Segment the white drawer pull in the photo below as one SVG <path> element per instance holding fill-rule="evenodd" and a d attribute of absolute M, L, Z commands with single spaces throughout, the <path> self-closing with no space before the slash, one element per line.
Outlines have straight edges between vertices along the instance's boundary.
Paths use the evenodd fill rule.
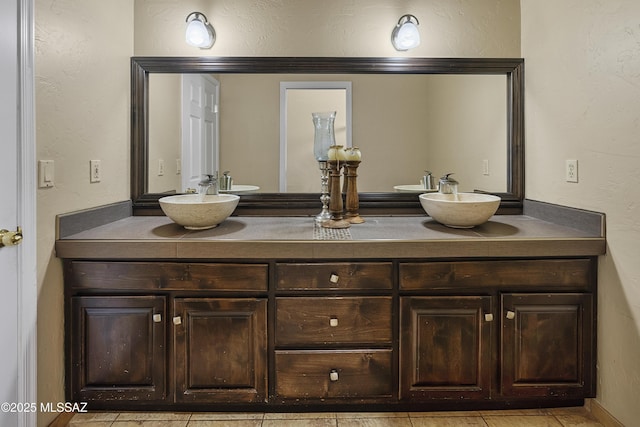
<path fill-rule="evenodd" d="M 333 327 L 337 327 L 339 322 L 337 318 L 331 318 L 330 321 L 330 326 Z"/>
<path fill-rule="evenodd" d="M 329 281 L 334 284 L 338 283 L 339 279 L 339 276 L 335 274 L 331 274 Z"/>
<path fill-rule="evenodd" d="M 153 322 L 158 323 L 160 323 L 162 320 L 162 315 L 160 314 L 154 314 L 153 317 Z"/>
<path fill-rule="evenodd" d="M 330 375 L 330 379 L 333 383 L 334 382 L 339 380 L 339 376 L 337 370 L 333 369 L 335 370 L 331 370 Z"/>
<path fill-rule="evenodd" d="M 515 318 L 515 312 L 509 310 L 508 312 L 507 310 L 506 317 L 507 319 L 512 320 Z"/>
<path fill-rule="evenodd" d="M 485 321 L 489 322 L 493 321 L 493 314 L 489 313 L 486 313 L 484 317 L 485 317 Z"/>
<path fill-rule="evenodd" d="M 173 324 L 176 325 L 180 325 L 181 323 L 181 317 L 179 316 L 175 316 L 177 317 L 173 317 Z"/>

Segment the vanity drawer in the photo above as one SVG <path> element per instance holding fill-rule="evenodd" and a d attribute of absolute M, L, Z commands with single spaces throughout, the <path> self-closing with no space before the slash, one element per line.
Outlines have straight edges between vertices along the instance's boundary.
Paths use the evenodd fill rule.
<path fill-rule="evenodd" d="M 156 262 L 103 262 L 75 261 L 67 264 L 65 274 L 73 288 L 81 289 L 138 290 L 146 289 L 183 290 L 251 291 L 266 291 L 268 287 L 268 264 L 186 263 Z"/>
<path fill-rule="evenodd" d="M 275 359 L 276 371 L 276 394 L 278 398 L 313 399 L 340 398 L 357 398 L 392 397 L 393 390 L 392 383 L 392 352 L 389 348 L 380 350 L 294 351 L 276 351 Z"/>
<path fill-rule="evenodd" d="M 401 263 L 399 267 L 399 275 L 400 289 L 408 290 L 415 289 L 428 289 L 467 286 L 506 286 L 510 288 L 532 286 L 544 286 L 556 289 L 569 288 L 588 288 L 592 282 L 593 272 L 593 265 L 590 259 L 573 259 L 559 260 L 521 260 L 487 261 L 441 262 Z"/>
<path fill-rule="evenodd" d="M 392 264 L 387 262 L 350 262 L 348 263 L 281 263 L 276 265 L 277 289 L 282 290 L 337 290 L 360 289 L 392 289 Z"/>
<path fill-rule="evenodd" d="M 297 297 L 285 298 L 281 297 L 276 299 L 276 345 L 280 346 L 307 345 L 366 344 L 386 344 L 391 342 L 392 336 L 392 302 L 391 297 L 314 297 L 305 298 Z"/>

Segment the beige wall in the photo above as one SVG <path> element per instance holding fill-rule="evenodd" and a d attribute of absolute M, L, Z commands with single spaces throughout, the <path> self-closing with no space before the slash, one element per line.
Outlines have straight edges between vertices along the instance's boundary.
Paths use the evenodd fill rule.
<path fill-rule="evenodd" d="M 53 252 L 55 236 L 54 217 L 58 214 L 129 199 L 129 57 L 135 55 L 336 56 L 515 57 L 520 56 L 520 5 L 518 0 L 434 0 L 418 2 L 409 7 L 405 1 L 369 0 L 306 2 L 258 2 L 251 0 L 138 0 L 134 3 L 129 0 L 36 0 L 36 104 L 37 158 L 55 160 L 56 184 L 55 188 L 38 190 L 38 276 L 39 280 L 38 325 L 38 400 L 44 402 L 64 401 L 63 292 L 61 264 Z M 212 50 L 201 50 L 184 45 L 184 18 L 193 10 L 200 10 L 209 16 L 219 35 Z M 415 50 L 405 53 L 396 52 L 389 43 L 390 31 L 403 13 L 413 13 L 420 18 L 423 44 Z M 89 162 L 92 158 L 102 160 L 103 182 L 89 184 Z M 40 414 L 38 425 L 47 425 L 56 414 Z"/>
<path fill-rule="evenodd" d="M 61 263 L 54 255 L 55 217 L 58 214 L 129 199 L 129 58 L 133 53 L 133 6 L 129 0 L 90 1 L 86 0 L 35 0 L 35 33 L 36 113 L 37 158 L 55 160 L 55 187 L 37 191 L 38 276 L 38 402 L 64 402 L 63 293 Z M 89 184 L 89 161 L 93 159 L 101 160 L 103 177 L 100 183 Z M 38 425 L 45 426 L 55 417 L 55 413 L 39 413 Z"/>
<path fill-rule="evenodd" d="M 599 265 L 598 338 L 598 383 L 597 402 L 627 426 L 639 425 L 640 413 L 638 394 L 640 387 L 640 210 L 640 3 L 636 0 L 579 1 L 575 0 L 522 0 L 522 49 L 526 64 L 526 192 L 528 198 L 603 212 L 607 215 L 607 255 L 601 258 Z M 564 182 L 565 159 L 579 159 L 579 184 Z"/>

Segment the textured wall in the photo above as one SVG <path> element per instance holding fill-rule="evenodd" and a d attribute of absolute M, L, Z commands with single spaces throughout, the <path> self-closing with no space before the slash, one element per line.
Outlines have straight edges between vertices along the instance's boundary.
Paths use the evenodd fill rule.
<path fill-rule="evenodd" d="M 63 293 L 61 263 L 54 255 L 55 227 L 55 215 L 128 199 L 129 194 L 129 58 L 133 53 L 133 6 L 129 0 L 92 1 L 82 0 L 35 0 L 36 29 L 35 34 L 36 117 L 37 158 L 55 160 L 55 187 L 37 191 L 38 273 L 39 287 L 38 312 L 38 402 L 64 402 Z M 103 175 L 102 183 L 89 184 L 89 162 L 92 158 L 101 160 Z M 47 425 L 56 414 L 40 413 L 38 425 Z"/>
<path fill-rule="evenodd" d="M 526 190 L 528 198 L 604 212 L 607 217 L 607 255 L 600 259 L 598 322 L 598 402 L 627 426 L 639 425 L 640 413 L 637 396 L 640 389 L 640 247 L 640 118 L 640 3 L 636 0 L 522 0 L 522 48 L 526 63 L 526 167 L 527 173 Z M 564 163 L 566 159 L 579 159 L 579 184 L 564 182 Z"/>
<path fill-rule="evenodd" d="M 392 0 L 333 0 L 313 1 L 285 0 L 135 0 L 135 54 L 140 56 L 207 55 L 234 56 L 421 56 L 444 57 L 520 57 L 520 29 L 519 0 L 432 0 L 416 1 Z M 191 11 L 200 11 L 207 16 L 217 32 L 217 41 L 211 50 L 203 50 L 184 44 L 184 20 Z M 407 53 L 397 53 L 390 43 L 391 32 L 400 17 L 407 13 L 415 14 L 419 19 L 422 42 L 421 46 Z"/>

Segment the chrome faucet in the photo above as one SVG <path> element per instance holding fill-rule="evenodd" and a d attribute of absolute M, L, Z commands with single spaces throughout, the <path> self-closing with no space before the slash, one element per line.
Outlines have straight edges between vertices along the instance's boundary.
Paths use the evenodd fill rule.
<path fill-rule="evenodd" d="M 448 173 L 439 179 L 439 192 L 445 194 L 457 194 L 458 190 L 458 182 L 449 176 L 454 173 Z"/>
<path fill-rule="evenodd" d="M 217 175 L 205 174 L 203 180 L 199 184 L 199 194 L 204 195 L 210 194 L 217 195 L 218 193 L 218 180 Z"/>

